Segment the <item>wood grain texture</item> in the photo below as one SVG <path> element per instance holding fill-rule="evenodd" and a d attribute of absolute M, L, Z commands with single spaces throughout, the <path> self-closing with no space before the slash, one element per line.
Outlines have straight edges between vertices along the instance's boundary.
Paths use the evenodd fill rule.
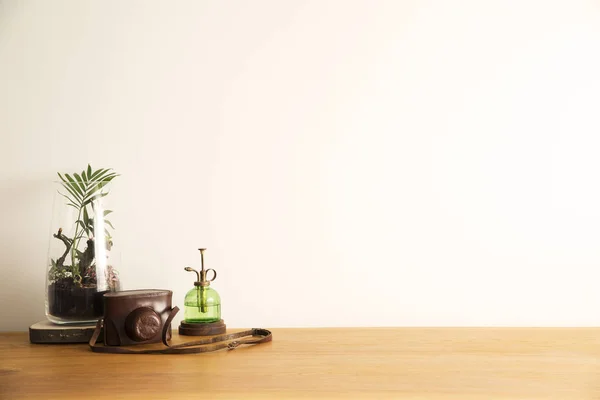
<path fill-rule="evenodd" d="M 255 346 L 195 355 L 116 355 L 91 353 L 86 345 L 42 345 L 30 344 L 26 333 L 0 333 L 0 399 L 42 398 L 47 399 L 199 399 L 294 399 L 299 398 L 322 399 L 509 399 L 600 399 L 600 328 L 365 328 L 347 329 L 273 329 L 274 342 Z M 190 339 L 174 335 L 174 342 Z"/>
<path fill-rule="evenodd" d="M 60 325 L 54 324 L 48 321 L 41 321 L 30 326 L 29 331 L 29 338 L 31 343 L 47 344 L 50 343 L 87 343 L 91 339 L 96 325 Z"/>

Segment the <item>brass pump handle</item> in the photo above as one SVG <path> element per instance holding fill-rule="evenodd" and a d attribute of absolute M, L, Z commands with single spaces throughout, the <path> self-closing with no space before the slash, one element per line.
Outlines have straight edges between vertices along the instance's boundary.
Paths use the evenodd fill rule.
<path fill-rule="evenodd" d="M 217 276 L 217 274 L 215 270 L 211 268 L 212 269 L 209 269 L 205 270 L 205 274 L 204 279 L 207 281 L 211 282 L 215 280 Z M 212 271 L 213 273 L 212 279 L 208 279 L 208 277 L 207 276 L 209 271 Z"/>

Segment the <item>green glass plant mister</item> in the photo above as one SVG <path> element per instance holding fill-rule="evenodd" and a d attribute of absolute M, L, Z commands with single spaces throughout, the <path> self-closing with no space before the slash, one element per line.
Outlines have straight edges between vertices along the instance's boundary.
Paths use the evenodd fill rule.
<path fill-rule="evenodd" d="M 194 283 L 194 288 L 187 292 L 184 302 L 184 321 L 189 324 L 206 323 L 213 323 L 221 320 L 221 302 L 220 297 L 216 290 L 210 288 L 210 282 L 214 281 L 217 275 L 215 269 L 204 269 L 204 252 L 206 249 L 199 249 L 201 256 L 201 271 L 199 272 L 189 267 L 185 267 L 185 271 L 196 272 L 197 279 Z M 212 275 L 211 279 L 206 278 L 212 270 Z"/>

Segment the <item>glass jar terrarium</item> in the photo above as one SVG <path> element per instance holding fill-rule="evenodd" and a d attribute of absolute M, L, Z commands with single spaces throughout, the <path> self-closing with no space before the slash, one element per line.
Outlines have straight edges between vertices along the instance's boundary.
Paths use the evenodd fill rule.
<path fill-rule="evenodd" d="M 118 175 L 110 169 L 99 169 L 95 171 L 88 165 L 87 169 L 80 173 L 68 174 L 59 174 L 54 201 L 52 224 L 52 236 L 50 241 L 46 280 L 46 316 L 52 322 L 61 324 L 76 323 L 95 323 L 103 314 L 103 294 L 109 291 L 121 290 L 117 261 L 117 252 L 112 234 L 114 227 L 110 219 L 111 182 Z"/>

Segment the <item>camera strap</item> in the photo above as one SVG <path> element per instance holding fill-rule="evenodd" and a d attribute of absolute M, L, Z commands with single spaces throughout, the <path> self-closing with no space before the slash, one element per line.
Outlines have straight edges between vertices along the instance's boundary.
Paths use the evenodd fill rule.
<path fill-rule="evenodd" d="M 197 340 L 173 345 L 169 344 L 167 337 L 171 323 L 173 319 L 179 310 L 177 306 L 170 311 L 162 331 L 162 343 L 167 347 L 160 349 L 147 349 L 135 350 L 118 346 L 114 347 L 97 345 L 97 341 L 102 328 L 103 320 L 98 320 L 95 330 L 90 340 L 89 345 L 93 352 L 119 354 L 190 354 L 217 351 L 223 349 L 233 350 L 241 345 L 249 345 L 270 342 L 272 339 L 272 334 L 269 330 L 257 328 L 236 333 L 219 335 Z"/>

